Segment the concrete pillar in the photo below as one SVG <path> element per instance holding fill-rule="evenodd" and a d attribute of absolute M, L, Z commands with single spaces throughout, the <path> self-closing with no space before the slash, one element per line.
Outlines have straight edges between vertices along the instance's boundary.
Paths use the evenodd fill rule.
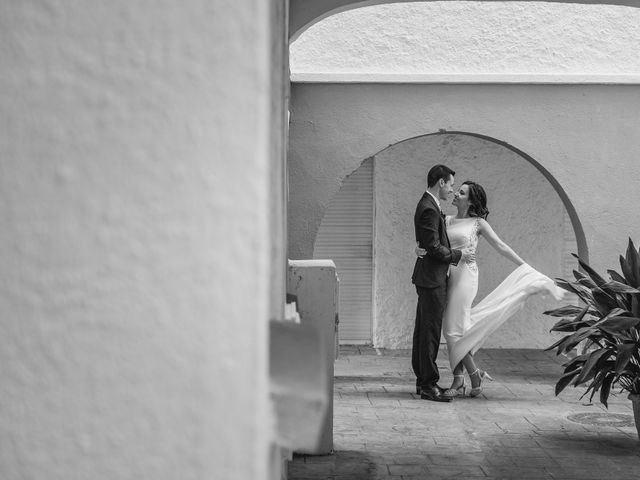
<path fill-rule="evenodd" d="M 271 186 L 272 161 L 283 162 L 282 125 L 273 125 L 285 107 L 282 83 L 272 71 L 285 71 L 283 48 L 285 28 L 273 19 L 286 16 L 286 2 L 184 0 L 62 2 L 54 0 L 0 2 L 0 109 L 3 127 L 0 131 L 0 322 L 2 381 L 0 388 L 0 461 L 3 479 L 138 480 L 268 479 L 273 437 L 268 378 L 268 323 L 282 308 L 270 286 L 285 283 L 284 246 L 273 241 L 273 229 L 285 222 L 281 185 Z M 282 265 L 272 264 L 275 249 Z"/>
<path fill-rule="evenodd" d="M 324 353 L 323 359 L 324 363 L 322 371 L 327 379 L 325 383 L 325 393 L 329 403 L 320 440 L 315 448 L 300 448 L 296 450 L 304 453 L 325 454 L 331 452 L 333 448 L 333 386 L 334 364 L 337 344 L 338 330 L 338 279 L 334 262 L 330 260 L 289 260 L 288 294 L 293 295 L 296 300 L 302 324 L 311 327 L 318 332 L 320 345 Z"/>

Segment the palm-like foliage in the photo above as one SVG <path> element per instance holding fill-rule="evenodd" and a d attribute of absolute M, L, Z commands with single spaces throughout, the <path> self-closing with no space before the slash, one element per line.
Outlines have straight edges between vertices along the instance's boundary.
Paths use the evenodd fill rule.
<path fill-rule="evenodd" d="M 577 386 L 587 384 L 587 389 L 583 396 L 591 392 L 591 400 L 599 390 L 601 401 L 606 407 L 611 390 L 617 386 L 631 393 L 640 394 L 640 251 L 636 249 L 630 238 L 626 254 L 620 257 L 622 275 L 613 270 L 607 270 L 611 280 L 606 280 L 574 254 L 584 272 L 574 271 L 575 281 L 556 280 L 560 287 L 577 295 L 581 301 L 581 306 L 566 306 L 544 313 L 561 318 L 550 331 L 567 332 L 565 336 L 546 350 L 556 349 L 558 355 L 572 351 L 580 342 L 585 342 L 584 352 L 564 364 L 564 373 L 557 382 L 555 390 L 556 396 L 569 385 Z"/>

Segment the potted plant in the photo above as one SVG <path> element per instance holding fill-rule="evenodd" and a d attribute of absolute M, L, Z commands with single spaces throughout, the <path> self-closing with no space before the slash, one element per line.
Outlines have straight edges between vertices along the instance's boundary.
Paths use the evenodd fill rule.
<path fill-rule="evenodd" d="M 620 256 L 621 274 L 614 270 L 608 270 L 610 279 L 606 280 L 575 254 L 583 271 L 574 271 L 575 280 L 570 281 L 557 279 L 558 286 L 578 296 L 581 301 L 579 306 L 570 305 L 545 312 L 545 314 L 562 318 L 552 327 L 551 331 L 566 333 L 562 338 L 545 350 L 555 349 L 558 355 L 572 352 L 579 344 L 583 345 L 582 351 L 564 365 L 564 372 L 556 384 L 555 391 L 556 396 L 570 385 L 586 385 L 587 389 L 582 396 L 591 393 L 590 400 L 598 391 L 600 402 L 608 408 L 608 399 L 612 389 L 618 388 L 629 393 L 629 397 L 632 401 L 636 427 L 640 437 L 640 253 L 629 238 L 626 256 Z"/>

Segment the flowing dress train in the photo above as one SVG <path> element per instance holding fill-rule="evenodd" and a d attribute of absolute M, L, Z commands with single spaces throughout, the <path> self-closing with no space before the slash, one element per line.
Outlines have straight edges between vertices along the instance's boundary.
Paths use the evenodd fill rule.
<path fill-rule="evenodd" d="M 550 294 L 557 300 L 561 299 L 564 293 L 551 279 L 537 271 L 527 264 L 520 265 L 497 287 L 475 306 L 471 307 L 478 290 L 478 268 L 475 262 L 461 262 L 455 266 L 451 266 L 448 282 L 448 298 L 443 320 L 443 332 L 447 345 L 450 364 L 452 371 L 467 353 L 475 353 L 489 336 L 514 314 L 523 307 L 528 297 L 535 294 Z M 475 252 L 478 244 L 479 219 L 475 218 L 456 219 L 447 215 L 447 232 L 452 249 L 472 248 Z"/>

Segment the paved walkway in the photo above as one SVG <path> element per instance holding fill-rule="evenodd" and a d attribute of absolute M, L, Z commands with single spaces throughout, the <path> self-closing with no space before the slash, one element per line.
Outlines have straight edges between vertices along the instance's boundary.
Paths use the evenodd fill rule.
<path fill-rule="evenodd" d="M 323 456 L 294 455 L 288 471 L 290 480 L 323 479 L 394 479 L 398 480 L 459 478 L 508 479 L 640 479 L 640 444 L 635 428 L 630 401 L 622 394 L 611 397 L 608 411 L 598 402 L 590 403 L 588 397 L 579 399 L 583 390 L 569 388 L 558 397 L 554 397 L 554 386 L 564 360 L 553 353 L 536 350 L 481 350 L 476 356 L 478 365 L 490 372 L 495 381 L 486 383 L 484 393 L 478 398 L 459 398 L 450 403 L 439 403 L 421 400 L 415 393 L 414 379 L 410 366 L 410 352 L 406 350 L 377 350 L 370 347 L 341 347 L 341 354 L 335 365 L 334 414 L 334 454 Z M 444 351 L 437 360 L 441 368 L 441 386 L 448 386 L 452 378 Z"/>

